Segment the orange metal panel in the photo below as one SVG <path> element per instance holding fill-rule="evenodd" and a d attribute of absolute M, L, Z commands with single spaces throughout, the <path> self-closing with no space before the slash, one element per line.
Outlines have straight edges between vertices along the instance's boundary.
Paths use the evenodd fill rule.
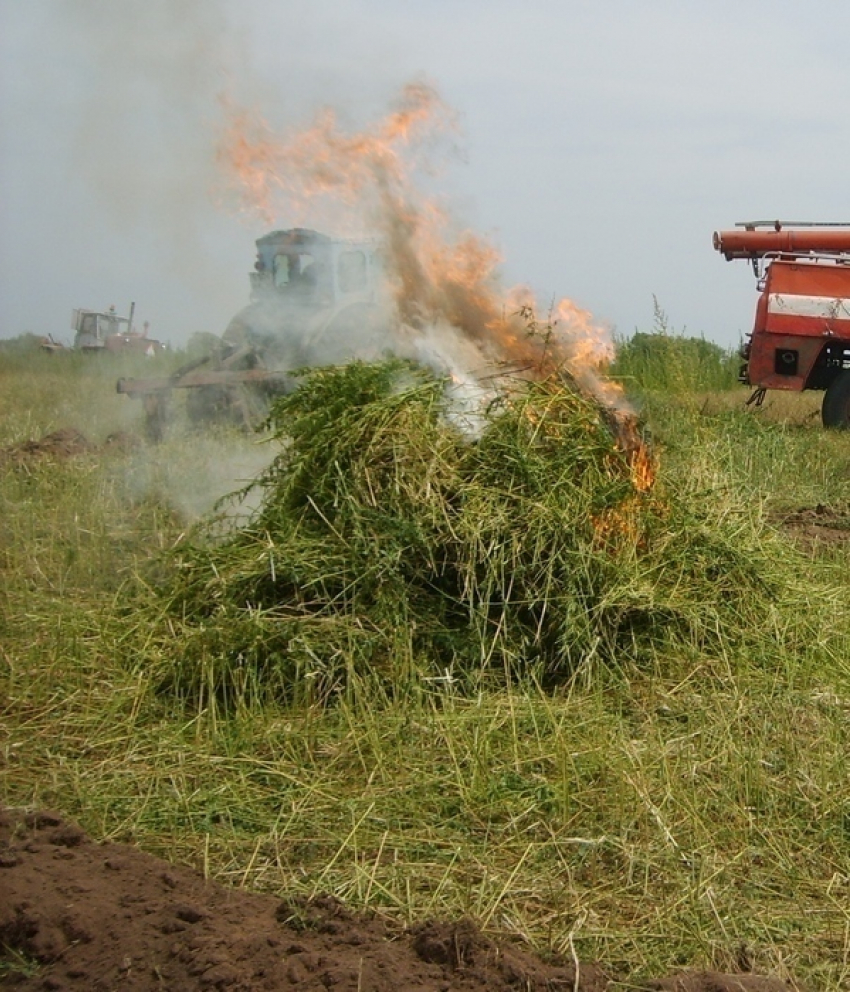
<path fill-rule="evenodd" d="M 782 292 L 843 297 L 850 297 L 850 265 L 819 264 L 804 262 L 791 262 L 783 260 L 777 260 L 771 264 L 768 271 L 767 280 L 774 287 L 773 292 Z"/>
<path fill-rule="evenodd" d="M 823 347 L 823 341 L 818 338 L 806 338 L 799 335 L 784 335 L 761 333 L 755 332 L 751 340 L 747 374 L 750 384 L 775 389 L 800 391 L 804 389 L 809 376 Z M 791 376 L 776 373 L 776 352 L 778 351 L 796 351 L 798 355 L 797 375 Z"/>
<path fill-rule="evenodd" d="M 850 338 L 850 266 L 781 261 L 777 260 L 769 266 L 757 313 L 756 332 L 822 338 Z"/>

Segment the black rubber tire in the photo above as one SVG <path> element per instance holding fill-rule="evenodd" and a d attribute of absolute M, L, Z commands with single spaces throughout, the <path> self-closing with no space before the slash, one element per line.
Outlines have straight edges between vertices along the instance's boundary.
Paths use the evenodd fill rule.
<path fill-rule="evenodd" d="M 843 429 L 850 429 L 850 370 L 844 370 L 835 377 L 824 395 L 822 407 L 822 420 L 825 427 Z"/>

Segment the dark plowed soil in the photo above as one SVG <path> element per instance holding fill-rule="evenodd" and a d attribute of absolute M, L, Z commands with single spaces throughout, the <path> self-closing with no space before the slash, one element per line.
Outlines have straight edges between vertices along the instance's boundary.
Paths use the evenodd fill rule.
<path fill-rule="evenodd" d="M 0 463 L 7 462 L 22 465 L 41 458 L 59 460 L 101 451 L 126 451 L 138 446 L 138 439 L 129 433 L 121 431 L 110 434 L 101 446 L 94 445 L 80 432 L 74 428 L 66 427 L 44 435 L 39 439 L 22 442 L 0 450 Z"/>
<path fill-rule="evenodd" d="M 545 962 L 522 947 L 489 940 L 468 921 L 424 924 L 409 930 L 397 930 L 378 918 L 352 914 L 328 896 L 308 902 L 249 893 L 208 882 L 189 869 L 172 866 L 126 845 L 92 843 L 78 827 L 49 812 L 30 814 L 9 810 L 0 812 L 0 987 L 59 992 L 99 992 L 103 990 L 181 992 L 216 989 L 249 992 L 296 989 L 306 992 L 404 992 L 476 992 L 510 990 L 514 992 L 603 992 L 610 983 L 599 967 L 581 965 L 577 979 L 573 963 Z M 784 983 L 754 976 L 697 973 L 669 977 L 648 987 L 668 992 L 790 992 Z"/>
<path fill-rule="evenodd" d="M 772 519 L 775 524 L 787 532 L 795 543 L 804 548 L 811 549 L 821 546 L 850 546 L 850 506 L 832 506 L 818 504 L 813 507 L 804 507 L 788 512 L 778 512 L 773 515 Z"/>
<path fill-rule="evenodd" d="M 57 458 L 64 458 L 86 453 L 94 448 L 83 434 L 74 428 L 69 428 L 60 429 L 45 435 L 41 439 L 22 442 L 2 450 L 2 456 L 5 460 L 20 461 L 44 456 Z"/>

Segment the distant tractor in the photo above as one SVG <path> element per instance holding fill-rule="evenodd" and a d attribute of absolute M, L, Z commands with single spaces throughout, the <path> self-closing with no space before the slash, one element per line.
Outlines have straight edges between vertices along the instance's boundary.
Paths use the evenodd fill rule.
<path fill-rule="evenodd" d="M 850 429 L 850 224 L 822 224 L 760 221 L 737 224 L 734 231 L 715 232 L 712 245 L 728 259 L 747 259 L 752 262 L 760 292 L 753 330 L 743 350 L 742 382 L 756 387 L 750 401 L 761 404 L 767 389 L 798 390 L 823 390 L 822 419 L 824 426 Z"/>
<path fill-rule="evenodd" d="M 147 323 L 142 334 L 133 329 L 133 319 L 135 308 L 134 302 L 130 308 L 129 317 L 118 316 L 114 306 L 105 311 L 98 311 L 83 309 L 74 309 L 72 316 L 71 328 L 76 332 L 74 344 L 74 349 L 90 352 L 106 351 L 111 352 L 131 351 L 151 355 L 157 354 L 164 349 L 162 343 L 147 336 Z"/>
<path fill-rule="evenodd" d="M 295 381 L 287 372 L 312 365 L 340 363 L 354 358 L 377 359 L 389 341 L 382 300 L 384 283 L 376 242 L 334 239 L 312 230 L 298 228 L 273 232 L 258 239 L 254 271 L 250 274 L 251 302 L 227 324 L 219 349 L 177 370 L 172 376 L 154 379 L 119 379 L 118 392 L 143 399 L 149 436 L 155 440 L 162 434 L 172 391 L 187 390 L 186 410 L 193 421 L 220 420 L 247 425 L 256 422 L 272 396 L 294 389 Z"/>

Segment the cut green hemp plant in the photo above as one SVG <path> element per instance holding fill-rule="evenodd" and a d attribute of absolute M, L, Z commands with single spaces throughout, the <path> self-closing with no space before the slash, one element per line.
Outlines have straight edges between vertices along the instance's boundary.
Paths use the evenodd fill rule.
<path fill-rule="evenodd" d="M 685 496 L 650 481 L 615 436 L 609 413 L 557 375 L 537 382 L 505 379 L 481 417 L 481 433 L 471 441 L 453 421 L 452 383 L 410 363 L 394 360 L 304 371 L 298 390 L 276 402 L 269 420 L 279 452 L 257 481 L 262 503 L 244 525 L 221 535 L 211 523 L 178 546 L 173 577 L 159 591 L 160 637 L 154 656 L 157 683 L 195 703 L 209 697 L 228 706 L 268 700 L 327 699 L 362 677 L 378 680 L 389 692 L 414 682 L 441 680 L 458 690 L 531 677 L 548 686 L 568 680 L 583 662 L 622 665 L 688 653 L 723 652 L 772 635 L 753 618 L 769 616 L 775 593 L 756 538 L 728 517 L 712 519 Z"/>

